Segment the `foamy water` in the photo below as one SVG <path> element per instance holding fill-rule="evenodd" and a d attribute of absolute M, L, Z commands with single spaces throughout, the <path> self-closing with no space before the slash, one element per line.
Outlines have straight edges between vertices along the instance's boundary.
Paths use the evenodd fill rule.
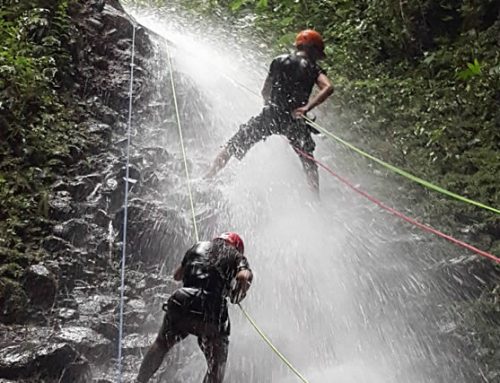
<path fill-rule="evenodd" d="M 221 145 L 249 118 L 260 111 L 263 103 L 245 87 L 258 94 L 272 55 L 244 46 L 222 26 L 205 25 L 203 20 L 193 20 L 169 10 L 130 10 L 140 22 L 166 39 L 172 55 L 188 155 L 190 161 L 197 209 L 219 209 L 220 214 L 214 227 L 201 227 L 202 234 L 209 236 L 220 230 L 235 230 L 244 237 L 248 258 L 255 273 L 255 282 L 244 305 L 277 346 L 312 383 L 471 382 L 475 365 L 454 340 L 448 340 L 441 330 L 446 324 L 437 313 L 453 298 L 452 289 L 435 273 L 428 272 L 433 260 L 454 256 L 461 250 L 421 233 L 375 207 L 324 173 L 320 175 L 321 201 L 317 201 L 308 189 L 300 161 L 284 139 L 276 136 L 256 145 L 240 163 L 233 159 L 212 183 L 200 182 L 199 177 L 206 172 Z M 298 380 L 268 348 L 237 309 L 231 310 L 232 332 L 226 382 L 294 382 Z M 316 156 L 361 186 L 382 182 L 366 165 L 365 161 L 345 152 L 324 138 L 314 137 L 317 143 Z M 205 370 L 205 363 L 194 342 L 190 340 L 179 348 L 187 361 L 175 376 L 178 382 L 199 382 Z M 168 132 L 165 144 L 170 152 L 180 153 L 176 132 Z M 349 127 L 338 127 L 331 114 L 323 113 L 318 121 L 325 126 L 345 130 Z M 389 180 L 384 180 L 387 190 L 401 186 Z M 164 83 L 168 95 L 170 84 Z M 180 181 L 184 174 L 179 166 Z M 206 195 L 217 195 L 217 201 Z"/>

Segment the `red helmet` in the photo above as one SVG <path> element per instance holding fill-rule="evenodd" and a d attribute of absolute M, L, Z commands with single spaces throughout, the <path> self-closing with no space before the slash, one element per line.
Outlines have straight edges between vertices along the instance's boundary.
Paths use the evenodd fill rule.
<path fill-rule="evenodd" d="M 221 239 L 225 240 L 225 242 L 233 246 L 242 254 L 244 254 L 244 244 L 242 239 L 237 233 L 233 232 L 226 232 L 221 234 L 215 239 Z"/>
<path fill-rule="evenodd" d="M 324 49 L 325 47 L 322 36 L 316 31 L 311 29 L 307 29 L 302 31 L 297 34 L 295 42 L 295 46 L 298 48 L 306 46 L 310 46 L 315 48 L 325 57 Z"/>

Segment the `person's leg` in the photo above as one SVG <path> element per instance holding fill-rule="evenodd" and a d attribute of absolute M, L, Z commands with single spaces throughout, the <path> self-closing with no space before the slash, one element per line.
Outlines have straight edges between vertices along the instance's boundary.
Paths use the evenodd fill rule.
<path fill-rule="evenodd" d="M 155 341 L 146 354 L 141 364 L 138 376 L 136 382 L 139 383 L 147 383 L 149 380 L 159 368 L 167 352 L 179 341 L 186 337 L 186 335 L 174 332 L 172 329 L 172 321 L 169 317 L 169 313 L 167 312 L 164 317 L 163 323 Z"/>
<path fill-rule="evenodd" d="M 229 340 L 227 336 L 222 334 L 212 337 L 202 336 L 198 338 L 198 343 L 206 358 L 208 368 L 203 383 L 222 383 L 224 379 L 226 363 L 227 361 Z"/>
<path fill-rule="evenodd" d="M 307 158 L 300 154 L 300 159 L 302 163 L 303 168 L 306 174 L 308 184 L 312 191 L 319 196 L 319 176 L 318 167 L 317 163 L 313 160 L 309 158 Z M 313 157 L 312 153 L 308 154 Z"/>
<path fill-rule="evenodd" d="M 319 177 L 318 166 L 314 159 L 314 155 L 315 143 L 311 136 L 311 134 L 306 125 L 301 121 L 297 121 L 292 126 L 293 129 L 286 135 L 292 147 L 299 157 L 306 175 L 307 181 L 310 188 L 314 192 L 319 196 Z"/>
<path fill-rule="evenodd" d="M 269 136 L 271 133 L 271 128 L 273 123 L 272 118 L 272 114 L 270 110 L 264 108 L 260 114 L 252 118 L 245 124 L 241 125 L 239 129 L 236 133 L 227 143 L 219 153 L 213 163 L 210 169 L 204 177 L 205 178 L 213 178 L 227 163 L 232 156 L 234 156 L 238 159 L 241 160 L 253 145 Z"/>

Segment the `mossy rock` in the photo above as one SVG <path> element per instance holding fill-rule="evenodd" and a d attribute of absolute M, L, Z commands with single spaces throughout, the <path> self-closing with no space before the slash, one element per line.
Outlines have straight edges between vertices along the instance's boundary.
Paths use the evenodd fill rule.
<path fill-rule="evenodd" d="M 28 299 L 21 284 L 9 278 L 3 277 L 0 280 L 0 322 L 7 324 L 16 323 L 22 323 L 26 318 L 28 302 Z"/>

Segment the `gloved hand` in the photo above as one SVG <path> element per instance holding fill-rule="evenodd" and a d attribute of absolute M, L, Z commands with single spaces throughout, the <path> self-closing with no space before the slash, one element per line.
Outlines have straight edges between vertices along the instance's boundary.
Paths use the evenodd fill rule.
<path fill-rule="evenodd" d="M 253 279 L 253 275 L 251 271 L 247 270 L 241 270 L 236 276 L 231 283 L 229 296 L 231 303 L 235 304 L 240 303 L 244 299 Z"/>
<path fill-rule="evenodd" d="M 231 281 L 229 297 L 231 303 L 233 304 L 237 304 L 241 302 L 246 296 L 246 292 L 242 287 L 242 283 L 235 278 Z"/>

